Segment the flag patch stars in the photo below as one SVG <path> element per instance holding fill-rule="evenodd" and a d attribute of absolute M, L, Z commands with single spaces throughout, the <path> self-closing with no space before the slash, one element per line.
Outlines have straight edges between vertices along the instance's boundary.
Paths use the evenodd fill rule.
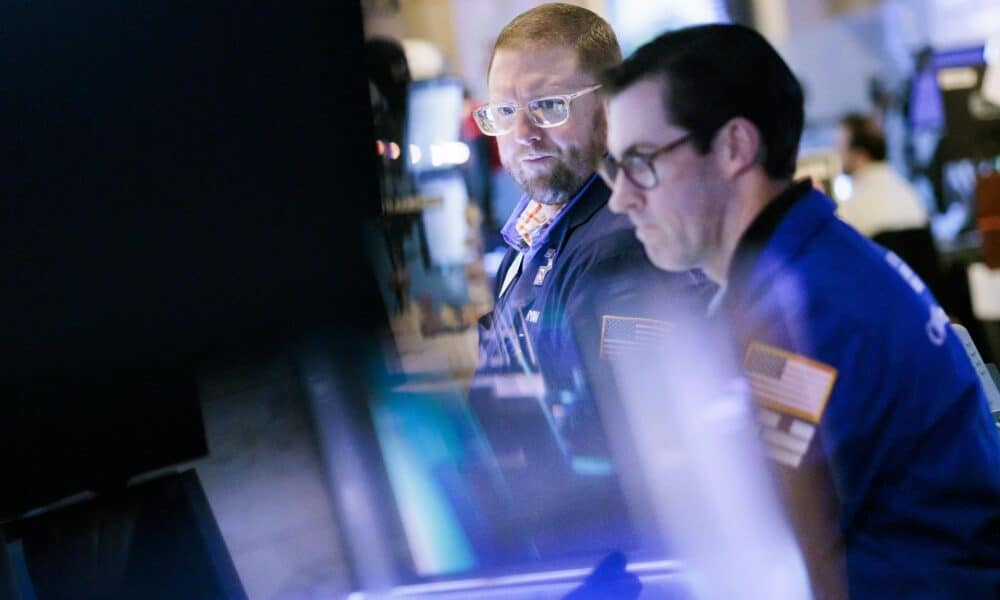
<path fill-rule="evenodd" d="M 754 400 L 760 408 L 758 420 L 762 427 L 761 435 L 768 453 L 775 461 L 793 468 L 797 468 L 808 449 L 824 411 L 837 375 L 837 370 L 826 364 L 764 344 L 752 343 L 748 349 L 744 364 L 744 372 L 748 380 Z"/>
<path fill-rule="evenodd" d="M 625 317 L 609 315 L 604 315 L 602 319 L 602 327 L 600 343 L 600 355 L 602 359 L 615 359 L 639 350 L 654 348 L 663 340 L 671 328 L 669 323 L 652 319 Z"/>

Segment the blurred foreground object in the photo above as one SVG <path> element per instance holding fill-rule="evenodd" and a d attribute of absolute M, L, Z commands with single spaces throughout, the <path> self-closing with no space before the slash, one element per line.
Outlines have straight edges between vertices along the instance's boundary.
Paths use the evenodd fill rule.
<path fill-rule="evenodd" d="M 668 340 L 656 350 L 628 353 L 615 363 L 615 372 L 624 383 L 622 410 L 628 427 L 616 433 L 629 435 L 635 449 L 635 460 L 649 494 L 648 519 L 643 522 L 647 535 L 652 528 L 683 563 L 693 598 L 703 600 L 784 598 L 789 600 L 812 598 L 809 577 L 788 519 L 771 469 L 758 436 L 760 428 L 749 386 L 737 375 L 738 369 L 729 359 L 728 342 L 721 330 L 703 322 L 674 328 Z"/>

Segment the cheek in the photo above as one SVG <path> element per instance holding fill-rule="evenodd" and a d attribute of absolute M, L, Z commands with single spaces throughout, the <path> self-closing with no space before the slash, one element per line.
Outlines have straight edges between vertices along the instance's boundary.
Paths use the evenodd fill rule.
<path fill-rule="evenodd" d="M 498 149 L 500 158 L 503 165 L 509 168 L 514 166 L 514 160 L 517 150 L 517 145 L 510 134 L 498 138 Z"/>
<path fill-rule="evenodd" d="M 553 128 L 547 131 L 548 143 L 561 149 L 565 149 L 573 147 L 582 147 L 586 145 L 586 141 L 590 139 L 594 134 L 593 126 L 587 126 L 582 123 L 570 120 L 570 122 L 559 127 Z"/>
<path fill-rule="evenodd" d="M 698 232 L 704 219 L 703 207 L 697 203 L 695 198 L 688 197 L 682 193 L 656 205 L 654 216 L 661 230 L 673 237 L 688 239 L 699 236 Z"/>

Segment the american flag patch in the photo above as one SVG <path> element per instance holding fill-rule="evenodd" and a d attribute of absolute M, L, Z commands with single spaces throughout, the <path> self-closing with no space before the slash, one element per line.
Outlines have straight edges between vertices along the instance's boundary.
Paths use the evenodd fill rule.
<path fill-rule="evenodd" d="M 758 422 L 761 426 L 760 433 L 761 439 L 764 443 L 764 449 L 769 457 L 780 464 L 793 468 L 797 468 L 808 450 L 816 431 L 816 426 L 803 421 L 762 407 L 758 413 Z"/>
<path fill-rule="evenodd" d="M 668 323 L 652 319 L 626 317 L 603 315 L 600 347 L 600 356 L 604 359 L 612 359 L 639 350 L 651 348 L 663 340 L 671 327 Z"/>
<path fill-rule="evenodd" d="M 753 396 L 759 406 L 815 424 L 819 423 L 832 390 L 838 371 L 826 364 L 764 344 L 752 343 L 748 349 L 744 365 L 744 372 L 749 381 Z"/>

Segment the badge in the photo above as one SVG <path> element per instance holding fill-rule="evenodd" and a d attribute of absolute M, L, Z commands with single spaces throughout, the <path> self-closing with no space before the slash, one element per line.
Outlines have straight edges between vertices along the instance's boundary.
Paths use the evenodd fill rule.
<path fill-rule="evenodd" d="M 533 283 L 536 286 L 542 286 L 548 273 L 550 272 L 553 267 L 555 255 L 556 255 L 556 249 L 551 248 L 546 251 L 544 256 L 547 261 L 546 264 L 538 268 Z"/>

